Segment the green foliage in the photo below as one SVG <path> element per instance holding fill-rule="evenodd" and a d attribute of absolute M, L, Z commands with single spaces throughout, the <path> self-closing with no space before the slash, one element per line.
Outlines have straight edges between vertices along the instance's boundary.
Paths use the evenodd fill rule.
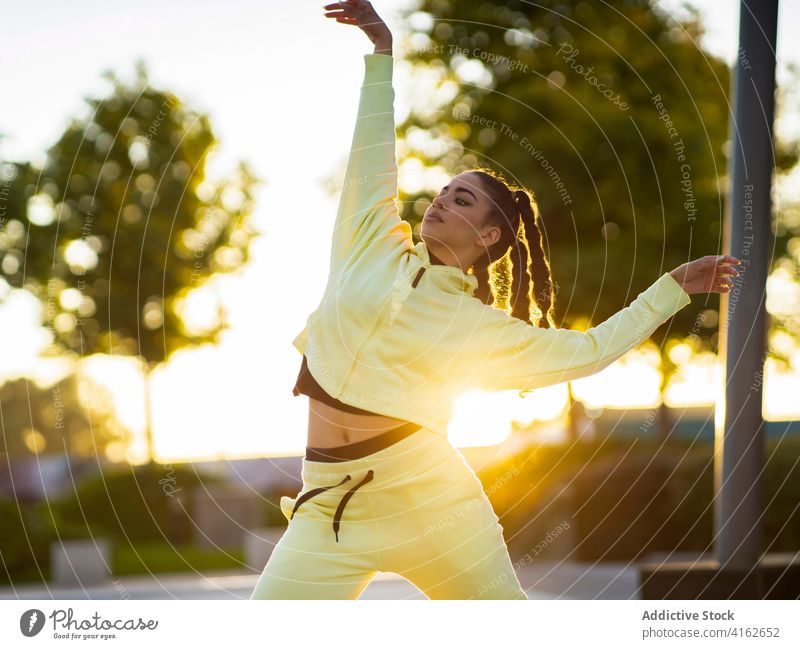
<path fill-rule="evenodd" d="M 148 465 L 109 469 L 81 481 L 74 492 L 59 500 L 44 501 L 31 504 L 0 500 L 0 583 L 15 583 L 48 580 L 50 575 L 49 545 L 56 540 L 106 538 L 112 541 L 112 570 L 115 575 L 166 571 L 201 570 L 243 567 L 244 561 L 242 550 L 227 550 L 223 553 L 195 546 L 192 542 L 193 521 L 191 495 L 195 487 L 223 482 L 221 478 L 197 473 L 188 466 Z M 278 507 L 281 492 L 266 496 L 267 525 L 285 525 L 286 521 Z"/>
<path fill-rule="evenodd" d="M 451 176 L 474 164 L 490 165 L 514 182 L 534 190 L 541 212 L 541 228 L 556 285 L 556 321 L 569 328 L 584 320 L 597 324 L 621 309 L 663 273 L 701 255 L 722 253 L 722 222 L 726 177 L 730 75 L 726 63 L 699 47 L 702 25 L 692 15 L 679 25 L 649 0 L 601 3 L 572 0 L 547 0 L 543 2 L 471 2 L 467 0 L 422 0 L 409 12 L 412 34 L 401 48 L 413 65 L 411 74 L 436 78 L 436 91 L 426 93 L 398 129 L 407 144 L 400 161 L 418 157 L 426 168 L 438 167 Z M 663 348 L 664 339 L 692 333 L 699 310 L 718 309 L 719 297 L 714 294 L 678 312 L 672 327 L 659 329 L 652 338 Z M 417 225 L 435 186 L 404 197 L 404 218 Z M 776 143 L 776 164 L 784 171 L 794 166 L 798 158 L 795 143 Z M 717 349 L 716 319 L 709 318 L 697 333 L 702 349 Z"/>
<path fill-rule="evenodd" d="M 53 505 L 56 530 L 65 522 L 74 524 L 80 521 L 90 530 L 93 536 L 107 536 L 116 541 L 135 542 L 139 541 L 186 540 L 191 518 L 189 495 L 195 486 L 220 482 L 219 478 L 199 474 L 188 466 L 171 467 L 155 464 L 109 469 L 88 478 L 79 484 L 75 491 Z"/>
<path fill-rule="evenodd" d="M 786 552 L 800 550 L 800 437 L 794 436 L 766 444 L 766 467 L 763 477 L 763 496 L 765 515 L 762 524 L 765 546 L 772 552 Z"/>
<path fill-rule="evenodd" d="M 714 529 L 714 469 L 712 444 L 669 441 L 665 444 L 642 440 L 607 440 L 572 444 L 566 447 L 548 446 L 513 457 L 480 478 L 499 517 L 512 555 L 523 556 L 541 541 L 557 521 L 566 520 L 573 529 L 578 547 L 570 558 L 583 561 L 629 561 L 647 552 L 712 552 Z M 791 552 L 800 548 L 800 435 L 781 440 L 769 439 L 766 445 L 766 466 L 762 477 L 764 516 L 762 520 L 762 548 L 769 552 Z M 498 490 L 488 489 L 503 475 L 509 476 Z"/>
<path fill-rule="evenodd" d="M 102 454 L 107 445 L 113 442 L 127 444 L 129 433 L 117 420 L 112 399 L 107 389 L 101 385 L 94 384 L 84 393 L 92 395 L 90 404 L 82 403 L 79 394 L 79 379 L 74 373 L 48 387 L 42 388 L 27 378 L 9 381 L 0 386 L 0 405 L 17 404 L 16 407 L 4 407 L 2 427 L 4 432 L 4 441 L 0 459 L 46 454 L 66 454 L 72 457 L 92 458 Z"/>
<path fill-rule="evenodd" d="M 54 522 L 54 513 L 44 503 L 18 508 L 16 503 L 9 501 L 0 501 L 0 567 L 0 583 L 19 585 L 28 582 L 46 582 L 51 578 L 50 544 L 60 540 L 103 537 L 103 530 L 95 529 L 89 530 L 85 524 L 64 521 Z M 198 571 L 231 568 L 237 570 L 245 564 L 242 550 L 228 550 L 224 552 L 214 549 L 200 548 L 184 542 L 178 543 L 163 538 L 155 541 L 137 541 L 132 543 L 116 538 L 112 544 L 111 568 L 114 575 L 139 574 L 160 572 Z"/>
<path fill-rule="evenodd" d="M 262 510 L 263 520 L 263 526 L 285 527 L 287 524 L 287 520 L 280 508 L 280 500 L 283 495 L 293 497 L 297 495 L 297 489 L 291 490 L 273 491 L 262 494 L 263 502 Z"/>
<path fill-rule="evenodd" d="M 221 552 L 217 549 L 200 548 L 193 545 L 170 546 L 165 543 L 152 542 L 154 543 L 116 544 L 112 550 L 112 566 L 113 574 L 118 575 L 143 574 L 187 571 L 188 572 L 228 569 L 242 569 L 245 563 L 243 550 L 228 550 Z"/>
<path fill-rule="evenodd" d="M 32 504 L 21 502 L 1 500 L 0 506 L 0 582 L 5 583 L 47 579 L 50 571 L 50 543 L 58 539 L 70 539 L 85 538 L 90 536 L 86 526 L 74 521 L 63 521 L 60 525 L 56 526 L 52 511 L 46 502 Z"/>
<path fill-rule="evenodd" d="M 0 567 L 0 582 L 7 583 L 17 578 L 24 579 L 35 579 L 39 572 L 39 568 L 48 562 L 49 538 L 43 526 L 43 521 L 38 517 L 30 515 L 19 503 L 12 501 L 0 501 Z"/>
<path fill-rule="evenodd" d="M 87 116 L 72 121 L 57 142 L 49 149 L 42 170 L 25 163 L 1 165 L 3 178 L 9 183 L 5 230 L 0 233 L 0 267 L 9 285 L 30 290 L 43 301 L 46 324 L 60 347 L 86 356 L 93 353 L 138 354 L 151 363 L 161 362 L 177 349 L 189 343 L 215 342 L 225 325 L 220 304 L 216 321 L 201 330 L 189 330 L 180 312 L 190 290 L 200 287 L 214 274 L 233 272 L 247 262 L 250 241 L 256 234 L 250 222 L 256 178 L 242 161 L 231 178 L 216 180 L 206 176 L 206 164 L 216 142 L 208 117 L 193 110 L 173 94 L 150 86 L 142 66 L 137 80 L 130 87 L 120 83 L 112 73 L 105 76 L 115 84 L 107 98 L 86 98 L 90 109 Z"/>

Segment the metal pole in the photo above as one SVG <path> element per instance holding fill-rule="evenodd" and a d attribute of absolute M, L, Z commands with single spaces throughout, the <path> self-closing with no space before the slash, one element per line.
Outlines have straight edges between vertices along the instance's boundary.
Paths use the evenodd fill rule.
<path fill-rule="evenodd" d="M 732 169 L 726 216 L 726 248 L 743 262 L 730 292 L 721 296 L 720 350 L 724 352 L 726 385 L 723 422 L 718 419 L 715 434 L 715 554 L 722 568 L 751 568 L 759 561 L 762 551 L 760 518 L 764 507 L 760 474 L 764 465 L 765 426 L 762 416 L 762 396 L 767 324 L 765 305 L 765 288 L 772 242 L 770 193 L 773 167 L 773 123 L 775 80 L 775 52 L 778 0 L 742 0 L 740 4 L 739 49 L 732 87 L 734 116 L 731 121 Z"/>

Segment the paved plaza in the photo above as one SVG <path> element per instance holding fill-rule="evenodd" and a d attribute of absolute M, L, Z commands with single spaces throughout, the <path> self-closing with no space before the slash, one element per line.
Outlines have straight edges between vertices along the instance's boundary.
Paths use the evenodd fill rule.
<path fill-rule="evenodd" d="M 251 572 L 215 571 L 203 574 L 189 573 L 158 574 L 151 576 L 125 576 L 111 579 L 107 583 L 75 588 L 55 588 L 51 586 L 27 584 L 0 589 L 0 599 L 89 599 L 96 600 L 129 599 L 143 600 L 154 599 L 248 599 L 259 576 Z M 586 564 L 564 561 L 551 561 L 520 567 L 516 574 L 530 599 L 638 599 L 636 564 Z M 362 595 L 361 599 L 425 599 L 424 595 L 410 582 L 393 573 L 378 573 Z"/>

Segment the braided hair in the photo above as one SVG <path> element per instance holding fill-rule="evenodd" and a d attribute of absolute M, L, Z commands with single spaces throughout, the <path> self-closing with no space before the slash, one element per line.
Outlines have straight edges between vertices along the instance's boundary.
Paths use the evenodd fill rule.
<path fill-rule="evenodd" d="M 507 259 L 511 266 L 511 287 L 509 299 L 511 315 L 531 324 L 531 290 L 533 289 L 539 315 L 537 327 L 548 328 L 556 326 L 553 319 L 554 291 L 549 263 L 542 246 L 542 239 L 538 224 L 538 206 L 533 196 L 526 189 L 511 185 L 498 173 L 487 167 L 476 166 L 466 169 L 463 173 L 473 173 L 481 178 L 483 189 L 492 206 L 487 218 L 488 222 L 499 227 L 502 233 L 497 242 L 486 248 L 486 254 L 479 257 L 472 266 L 472 271 L 478 280 L 478 284 L 475 296 L 485 304 L 495 305 L 495 287 L 499 284 L 501 260 Z"/>

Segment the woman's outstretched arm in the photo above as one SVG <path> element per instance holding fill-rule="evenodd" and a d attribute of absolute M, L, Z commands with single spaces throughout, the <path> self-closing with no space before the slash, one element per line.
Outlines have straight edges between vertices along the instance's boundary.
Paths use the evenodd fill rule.
<path fill-rule="evenodd" d="M 735 257 L 710 255 L 687 263 L 663 275 L 630 304 L 603 322 L 585 331 L 536 327 L 495 308 L 479 303 L 476 307 L 475 322 L 464 359 L 469 366 L 460 370 L 461 375 L 466 376 L 478 387 L 489 390 L 515 389 L 524 390 L 542 387 L 580 378 L 599 372 L 649 337 L 661 324 L 690 303 L 690 294 L 728 291 L 733 283 L 727 275 L 739 275 L 733 266 L 740 262 Z"/>
<path fill-rule="evenodd" d="M 355 25 L 365 32 L 374 45 L 374 52 L 364 55 L 365 73 L 361 89 L 358 111 L 332 238 L 331 259 L 331 271 L 344 265 L 371 245 L 380 247 L 379 254 L 388 252 L 390 248 L 406 248 L 412 246 L 410 225 L 400 218 L 396 201 L 398 197 L 394 108 L 392 34 L 367 0 L 351 0 L 326 5 L 327 16 L 343 24 Z"/>

